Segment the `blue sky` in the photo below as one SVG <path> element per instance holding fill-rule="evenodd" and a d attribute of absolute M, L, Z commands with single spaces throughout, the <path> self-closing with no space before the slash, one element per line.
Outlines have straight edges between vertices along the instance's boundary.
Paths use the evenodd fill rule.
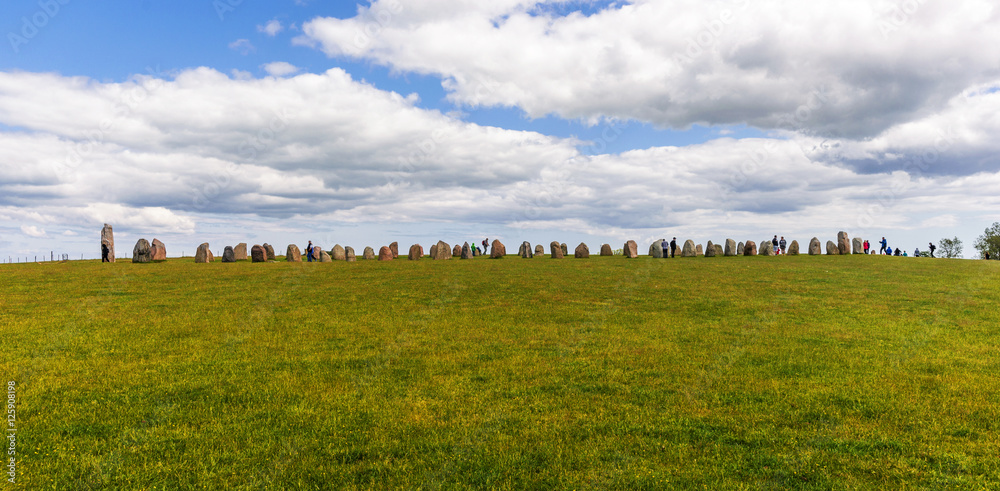
<path fill-rule="evenodd" d="M 377 245 L 395 240 L 460 242 L 486 234 L 509 241 L 614 243 L 676 235 L 703 242 L 787 234 L 793 238 L 835 237 L 837 230 L 896 238 L 908 249 L 957 234 L 967 245 L 1000 215 L 994 211 L 998 165 L 990 135 L 1000 74 L 989 54 L 969 53 L 968 45 L 993 45 L 997 31 L 991 2 L 969 0 L 953 10 L 930 4 L 901 16 L 889 6 L 861 1 L 757 4 L 736 0 L 659 2 L 556 1 L 428 2 L 385 0 L 368 3 L 302 1 L 4 2 L 3 32 L 7 33 L 0 60 L 0 177 L 0 254 L 11 257 L 55 248 L 75 256 L 92 254 L 93 227 L 112 220 L 123 239 L 167 237 L 183 251 L 207 239 L 218 245 L 247 241 L 302 242 L 312 233 L 334 242 Z M 261 128 L 276 111 L 291 111 L 272 141 L 260 142 Z M 139 86 L 143 98 L 121 111 L 122 94 Z M 79 160 L 75 156 L 97 131 L 101 140 Z M 129 184 L 109 184 L 108 175 L 129 176 Z M 248 160 L 247 141 L 259 147 Z"/>

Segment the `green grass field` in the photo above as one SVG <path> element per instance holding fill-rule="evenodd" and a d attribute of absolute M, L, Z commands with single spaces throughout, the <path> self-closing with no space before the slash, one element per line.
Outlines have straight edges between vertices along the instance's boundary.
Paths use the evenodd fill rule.
<path fill-rule="evenodd" d="M 502 260 L 405 261 L 310 264 L 195 264 L 189 259 L 153 264 L 78 262 L 0 266 L 0 377 L 17 382 L 17 481 L 23 489 L 454 489 L 458 488 L 687 489 L 1000 489 L 1000 262 L 854 256 L 653 259 L 610 257 L 525 260 L 511 255 Z"/>

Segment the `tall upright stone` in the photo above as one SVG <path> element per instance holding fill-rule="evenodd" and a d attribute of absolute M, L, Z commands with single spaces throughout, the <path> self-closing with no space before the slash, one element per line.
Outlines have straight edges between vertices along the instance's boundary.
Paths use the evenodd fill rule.
<path fill-rule="evenodd" d="M 398 258 L 398 242 L 392 242 L 389 246 L 393 259 Z"/>
<path fill-rule="evenodd" d="M 112 226 L 106 223 L 105 223 L 101 232 L 101 241 L 102 257 L 103 259 L 104 247 L 108 249 L 107 257 L 109 262 L 113 263 L 116 262 L 115 255 L 115 246 Z"/>
<path fill-rule="evenodd" d="M 828 240 L 826 246 L 826 255 L 840 255 L 840 249 L 838 245 L 832 241 Z"/>
<path fill-rule="evenodd" d="M 460 259 L 469 259 L 473 258 L 473 254 L 472 249 L 468 242 L 465 242 L 462 247 Z"/>
<path fill-rule="evenodd" d="M 589 247 L 584 243 L 580 243 L 575 249 L 574 253 L 574 257 L 579 259 L 580 257 L 585 259 L 589 258 Z"/>
<path fill-rule="evenodd" d="M 504 244 L 498 240 L 494 240 L 491 245 L 490 259 L 503 259 L 506 255 L 506 250 Z"/>
<path fill-rule="evenodd" d="M 447 260 L 451 259 L 452 255 L 452 250 L 449 244 L 448 244 L 443 241 L 439 241 L 436 245 L 432 250 L 432 258 L 436 260 Z"/>
<path fill-rule="evenodd" d="M 363 259 L 368 260 L 372 260 L 376 259 L 376 256 L 373 248 L 367 245 L 363 251 Z"/>
<path fill-rule="evenodd" d="M 552 259 L 562 259 L 564 256 L 563 251 L 559 242 L 554 241 L 550 243 L 550 251 Z"/>
<path fill-rule="evenodd" d="M 852 239 L 852 248 L 853 246 L 852 253 L 855 254 L 864 254 L 863 247 L 863 241 L 860 237 L 856 237 Z"/>
<path fill-rule="evenodd" d="M 744 255 L 745 251 L 745 245 L 743 242 L 739 242 L 737 248 L 737 255 L 740 256 Z"/>
<path fill-rule="evenodd" d="M 757 247 L 755 241 L 747 241 L 744 246 L 744 256 L 757 256 Z"/>
<path fill-rule="evenodd" d="M 233 248 L 235 260 L 238 261 L 247 260 L 248 258 L 247 243 L 241 243 Z"/>
<path fill-rule="evenodd" d="M 790 255 L 796 256 L 800 254 L 800 248 L 799 244 L 797 240 L 793 240 L 789 245 L 788 249 L 787 254 Z"/>
<path fill-rule="evenodd" d="M 223 263 L 232 263 L 236 262 L 234 248 L 231 246 L 226 246 L 223 251 L 222 260 Z"/>
<path fill-rule="evenodd" d="M 321 261 L 322 259 L 322 254 L 320 253 L 324 252 L 320 246 L 314 246 L 311 252 L 311 256 L 314 261 Z"/>
<path fill-rule="evenodd" d="M 382 246 L 379 251 L 378 260 L 381 261 L 393 261 L 394 257 L 392 249 L 388 246 Z M 398 243 L 397 246 L 398 248 Z"/>
<path fill-rule="evenodd" d="M 197 249 L 195 255 L 195 263 L 207 263 L 212 261 L 211 252 L 208 243 L 202 243 Z"/>
<path fill-rule="evenodd" d="M 696 247 L 696 255 L 699 256 L 703 256 L 704 254 L 704 249 L 703 249 L 701 244 L 697 244 Z"/>
<path fill-rule="evenodd" d="M 696 250 L 695 244 L 693 240 L 687 239 L 683 245 L 681 256 L 684 257 L 695 257 L 697 253 Z"/>
<path fill-rule="evenodd" d="M 723 256 L 724 254 L 724 250 L 722 245 L 720 244 L 714 244 L 715 254 L 717 256 Z"/>
<path fill-rule="evenodd" d="M 152 261 L 151 247 L 149 242 L 145 239 L 141 237 L 137 242 L 133 250 L 132 263 L 148 263 Z"/>
<path fill-rule="evenodd" d="M 275 254 L 273 246 L 267 243 L 266 243 L 262 246 L 265 251 L 267 261 L 275 261 Z"/>
<path fill-rule="evenodd" d="M 637 243 L 633 240 L 628 240 L 623 247 L 623 255 L 627 258 L 638 258 L 637 249 Z M 662 249 L 661 252 L 662 255 Z"/>
<path fill-rule="evenodd" d="M 331 258 L 335 261 L 346 261 L 347 257 L 346 256 L 346 251 L 340 244 L 336 244 L 330 253 Z"/>
<path fill-rule="evenodd" d="M 664 258 L 663 249 L 664 240 L 656 240 L 650 245 L 649 250 L 649 255 L 653 258 Z"/>
<path fill-rule="evenodd" d="M 737 256 L 738 254 L 736 250 L 736 242 L 732 239 L 726 239 L 725 243 L 724 252 L 724 256 L 729 257 Z"/>
<path fill-rule="evenodd" d="M 163 261 L 167 259 L 166 250 L 165 245 L 159 240 L 154 238 L 151 244 L 150 250 L 151 252 L 151 257 L 153 261 Z"/>
<path fill-rule="evenodd" d="M 462 253 L 462 247 L 456 243 L 457 244 L 453 247 L 452 254 L 453 257 L 460 257 Z"/>
<path fill-rule="evenodd" d="M 266 251 L 261 245 L 254 245 L 251 249 L 250 256 L 252 263 L 262 263 L 268 261 Z"/>
<path fill-rule="evenodd" d="M 534 251 L 535 255 L 544 255 L 544 246 L 540 244 L 539 244 L 535 246 L 535 250 Z"/>
<path fill-rule="evenodd" d="M 329 263 L 333 262 L 333 259 L 330 254 L 326 251 L 320 249 L 320 255 L 319 262 L 324 263 Z"/>
<path fill-rule="evenodd" d="M 301 252 L 297 245 L 293 244 L 289 244 L 286 250 L 286 262 L 302 262 Z"/>
<path fill-rule="evenodd" d="M 409 249 L 408 255 L 408 259 L 412 261 L 419 260 L 423 257 L 423 248 L 418 244 L 413 244 Z"/>
<path fill-rule="evenodd" d="M 601 247 L 600 252 L 600 256 L 612 256 L 615 254 L 614 253 L 610 245 L 611 244 L 603 244 Z"/>
<path fill-rule="evenodd" d="M 847 232 L 841 230 L 838 234 L 838 240 L 837 244 L 839 253 L 841 255 L 846 255 L 851 254 L 851 244 Z"/>
<path fill-rule="evenodd" d="M 568 255 L 568 247 L 566 243 L 561 243 L 560 246 L 562 250 L 564 256 Z"/>
<path fill-rule="evenodd" d="M 715 245 L 712 241 L 708 241 L 704 249 L 704 256 L 707 257 L 715 257 L 716 253 L 716 249 Z"/>
<path fill-rule="evenodd" d="M 808 255 L 818 255 L 822 254 L 821 244 L 818 238 L 814 237 L 811 240 L 809 244 Z"/>
<path fill-rule="evenodd" d="M 348 262 L 356 262 L 356 255 L 355 251 L 352 246 L 349 246 L 345 247 L 345 261 Z"/>
<path fill-rule="evenodd" d="M 523 258 L 533 258 L 533 252 L 530 243 L 526 241 L 523 241 L 519 248 L 518 255 Z"/>
<path fill-rule="evenodd" d="M 759 251 L 759 255 L 764 256 L 776 256 L 772 241 L 765 240 L 761 242 Z"/>

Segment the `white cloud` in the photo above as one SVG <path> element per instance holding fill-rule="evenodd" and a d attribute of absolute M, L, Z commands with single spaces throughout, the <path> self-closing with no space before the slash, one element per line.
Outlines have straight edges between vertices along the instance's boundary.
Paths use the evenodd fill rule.
<path fill-rule="evenodd" d="M 276 36 L 279 33 L 285 28 L 280 21 L 276 19 L 267 22 L 266 24 L 257 26 L 257 31 L 272 37 Z"/>
<path fill-rule="evenodd" d="M 42 238 L 47 236 L 44 229 L 40 229 L 36 226 L 23 226 L 23 224 L 20 228 L 23 234 L 31 237 L 38 238 Z"/>
<path fill-rule="evenodd" d="M 238 39 L 238 40 L 231 42 L 228 46 L 230 49 L 236 51 L 245 56 L 246 55 L 256 52 L 256 49 L 252 43 L 247 39 Z"/>
<path fill-rule="evenodd" d="M 281 61 L 277 62 L 274 62 L 262 65 L 261 68 L 265 70 L 269 75 L 277 77 L 282 77 L 296 73 L 300 71 L 300 69 L 289 63 Z"/>
<path fill-rule="evenodd" d="M 62 233 L 63 236 L 72 237 L 78 236 L 79 234 L 75 232 L 70 230 L 67 230 Z"/>

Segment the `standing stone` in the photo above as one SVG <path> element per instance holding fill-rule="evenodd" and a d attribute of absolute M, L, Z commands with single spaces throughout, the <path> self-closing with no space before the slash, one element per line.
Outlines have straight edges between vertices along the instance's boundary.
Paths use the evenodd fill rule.
<path fill-rule="evenodd" d="M 708 241 L 708 242 L 705 247 L 704 252 L 705 250 L 704 256 L 707 257 L 715 257 L 716 253 L 716 248 L 712 241 Z"/>
<path fill-rule="evenodd" d="M 331 251 L 330 255 L 333 261 L 346 261 L 347 257 L 346 256 L 346 250 L 340 245 L 337 243 Z"/>
<path fill-rule="evenodd" d="M 737 248 L 737 255 L 740 256 L 744 255 L 745 251 L 745 245 L 743 242 L 739 242 Z"/>
<path fill-rule="evenodd" d="M 462 246 L 460 259 L 470 259 L 474 256 L 471 248 L 467 241 Z"/>
<path fill-rule="evenodd" d="M 759 251 L 759 255 L 766 256 L 775 256 L 775 252 L 771 241 L 766 240 L 761 242 L 760 250 Z"/>
<path fill-rule="evenodd" d="M 798 243 L 797 240 L 793 240 L 789 245 L 787 253 L 789 255 L 793 255 L 797 256 L 800 252 L 800 248 Z"/>
<path fill-rule="evenodd" d="M 744 246 L 744 256 L 757 256 L 757 248 L 756 244 L 752 241 L 747 241 Z"/>
<path fill-rule="evenodd" d="M 611 244 L 603 244 L 601 247 L 600 252 L 600 256 L 612 256 L 615 254 L 614 253 L 610 245 Z"/>
<path fill-rule="evenodd" d="M 153 261 L 163 261 L 167 259 L 165 246 L 162 242 L 157 239 L 154 239 L 151 244 L 151 257 Z"/>
<path fill-rule="evenodd" d="M 840 249 L 838 245 L 832 241 L 827 241 L 826 248 L 827 252 L 825 253 L 828 255 L 840 255 Z"/>
<path fill-rule="evenodd" d="M 841 230 L 838 234 L 838 243 L 837 241 L 838 250 L 840 255 L 847 255 L 851 253 L 851 244 L 847 232 Z"/>
<path fill-rule="evenodd" d="M 372 260 L 376 258 L 375 253 L 373 248 L 369 246 L 366 246 L 363 252 L 363 259 L 370 260 Z"/>
<path fill-rule="evenodd" d="M 329 263 L 333 262 L 333 259 L 329 253 L 325 251 L 321 250 L 320 251 L 320 255 L 319 262 L 324 263 Z"/>
<path fill-rule="evenodd" d="M 736 249 L 736 242 L 732 239 L 726 239 L 725 243 L 724 252 L 724 256 L 729 257 L 738 255 Z"/>
<path fill-rule="evenodd" d="M 436 246 L 435 253 L 432 253 L 432 258 L 436 260 L 449 260 L 452 256 L 452 250 L 450 246 L 446 243 L 442 241 L 439 241 Z"/>
<path fill-rule="evenodd" d="M 208 243 L 203 243 L 197 247 L 195 258 L 195 263 L 206 263 L 211 262 L 210 258 L 211 252 Z"/>
<path fill-rule="evenodd" d="M 688 239 L 685 242 L 682 249 L 682 257 L 695 257 L 697 252 L 693 240 Z"/>
<path fill-rule="evenodd" d="M 394 258 L 392 250 L 389 246 L 382 246 L 379 251 L 378 260 L 381 261 L 392 261 Z"/>
<path fill-rule="evenodd" d="M 248 259 L 247 248 L 247 243 L 240 243 L 233 249 L 236 262 L 237 261 L 246 260 Z"/>
<path fill-rule="evenodd" d="M 462 253 L 462 248 L 460 245 L 456 244 L 453 249 L 452 254 L 453 257 L 460 257 Z"/>
<path fill-rule="evenodd" d="M 235 256 L 235 252 L 232 246 L 226 246 L 223 252 L 222 259 L 222 263 L 233 263 L 236 261 Z"/>
<path fill-rule="evenodd" d="M 701 256 L 705 255 L 704 254 L 704 249 L 703 249 L 701 244 L 697 244 L 696 247 L 696 255 Z"/>
<path fill-rule="evenodd" d="M 537 244 L 534 251 L 535 255 L 544 255 L 544 248 L 540 243 L 538 246 Z"/>
<path fill-rule="evenodd" d="M 348 262 L 356 262 L 356 255 L 355 251 L 352 247 L 349 246 L 345 247 L 345 261 Z"/>
<path fill-rule="evenodd" d="M 808 252 L 809 255 L 818 255 L 822 254 L 821 244 L 818 238 L 813 237 L 810 242 Z"/>
<path fill-rule="evenodd" d="M 295 244 L 291 244 L 287 246 L 286 255 L 286 262 L 302 262 L 301 252 L 299 248 Z"/>
<path fill-rule="evenodd" d="M 210 248 L 208 251 L 208 262 L 214 262 L 214 255 Z"/>
<path fill-rule="evenodd" d="M 589 258 L 589 248 L 585 243 L 581 243 L 576 247 L 574 256 L 577 258 L 581 258 L 585 259 Z"/>
<path fill-rule="evenodd" d="M 262 246 L 266 254 L 266 259 L 269 261 L 274 261 L 275 259 L 275 255 L 274 251 L 273 246 L 267 243 L 266 243 Z"/>
<path fill-rule="evenodd" d="M 423 251 L 422 246 L 418 245 L 419 244 L 414 244 L 409 248 L 408 259 L 412 261 L 419 260 L 423 257 Z"/>
<path fill-rule="evenodd" d="M 724 249 L 722 245 L 720 244 L 716 244 L 714 245 L 715 251 L 715 255 L 718 256 L 723 256 L 724 254 Z"/>
<path fill-rule="evenodd" d="M 634 258 L 638 257 L 637 250 L 637 245 L 635 241 L 629 239 L 624 245 L 623 249 L 623 253 L 626 258 Z M 661 252 L 662 255 L 662 249 Z"/>
<path fill-rule="evenodd" d="M 103 258 L 103 247 L 107 245 L 108 251 L 108 258 L 111 263 L 116 262 L 115 255 L 115 247 L 113 233 L 113 229 L 111 225 L 105 223 L 102 229 L 101 235 L 102 253 Z"/>
<path fill-rule="evenodd" d="M 562 259 L 564 256 L 562 249 L 559 243 L 554 241 L 550 244 L 551 258 L 554 259 Z"/>
<path fill-rule="evenodd" d="M 151 247 L 149 243 L 145 238 L 139 239 L 134 247 L 132 261 L 134 263 L 148 263 L 152 261 Z"/>
<path fill-rule="evenodd" d="M 852 241 L 853 250 L 852 253 L 855 254 L 863 254 L 863 240 L 859 237 L 855 237 Z"/>
<path fill-rule="evenodd" d="M 521 244 L 519 248 L 518 255 L 523 258 L 533 258 L 533 254 L 531 246 L 529 242 L 526 241 Z"/>
<path fill-rule="evenodd" d="M 315 261 L 320 261 L 321 259 L 321 253 L 324 252 L 320 246 L 318 246 L 314 245 L 314 246 L 311 253 L 312 259 Z"/>
<path fill-rule="evenodd" d="M 267 262 L 267 257 L 265 249 L 260 245 L 254 245 L 251 249 L 250 256 L 252 263 L 258 263 Z"/>
<path fill-rule="evenodd" d="M 564 256 L 568 255 L 568 247 L 566 243 L 562 243 L 560 246 L 562 250 Z"/>
<path fill-rule="evenodd" d="M 649 255 L 653 258 L 664 258 L 663 250 L 663 246 L 664 240 L 658 240 L 653 242 L 650 246 L 649 251 Z"/>
<path fill-rule="evenodd" d="M 389 246 L 392 256 L 393 259 L 398 258 L 398 242 L 394 242 L 389 245 Z M 381 255 L 381 250 L 380 252 L 380 257 Z"/>
<path fill-rule="evenodd" d="M 491 244 L 491 248 L 490 259 L 503 259 L 506 255 L 506 250 L 504 245 L 500 241 L 495 239 Z"/>

